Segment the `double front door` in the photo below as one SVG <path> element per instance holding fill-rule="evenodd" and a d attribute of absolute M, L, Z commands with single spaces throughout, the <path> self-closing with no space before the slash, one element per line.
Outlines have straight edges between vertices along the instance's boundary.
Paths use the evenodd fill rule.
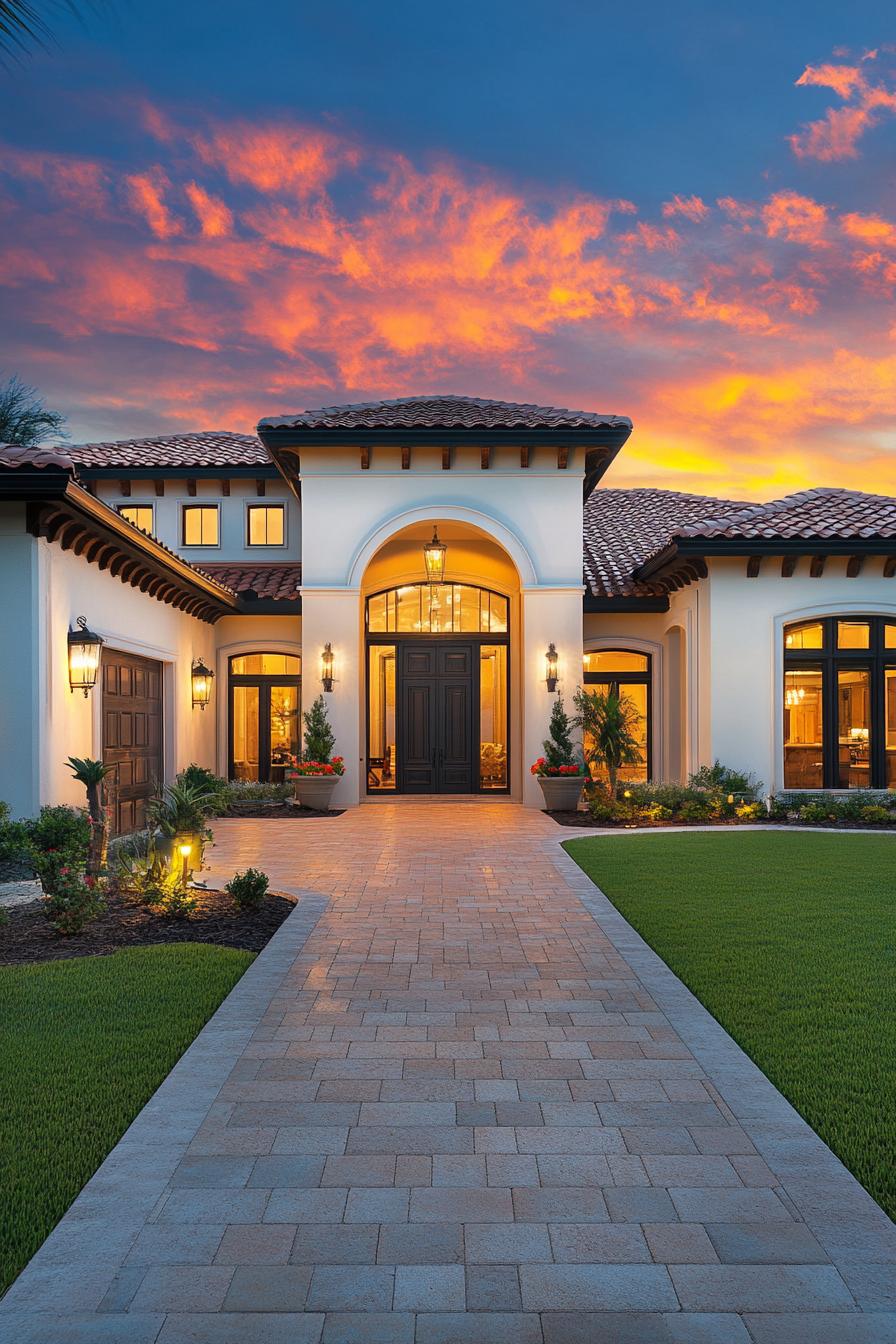
<path fill-rule="evenodd" d="M 478 787 L 478 722 L 474 722 L 474 702 L 477 647 L 471 643 L 414 640 L 399 643 L 398 768 L 400 790 L 406 793 L 438 794 L 443 793 L 469 793 Z"/>

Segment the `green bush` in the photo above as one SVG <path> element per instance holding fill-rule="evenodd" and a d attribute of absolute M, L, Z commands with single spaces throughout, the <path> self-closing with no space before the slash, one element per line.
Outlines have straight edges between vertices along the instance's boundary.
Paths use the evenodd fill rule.
<path fill-rule="evenodd" d="M 269 880 L 266 874 L 254 868 L 250 868 L 242 872 L 238 872 L 224 888 L 242 910 L 253 910 L 259 907 L 267 894 L 269 886 Z"/>
<path fill-rule="evenodd" d="M 677 812 L 677 816 L 681 821 L 689 823 L 698 823 L 707 821 L 712 819 L 717 810 L 710 799 L 705 798 L 689 800 L 682 803 Z"/>
<path fill-rule="evenodd" d="M 839 820 L 838 805 L 834 799 L 828 802 L 811 801 L 800 807 L 798 811 L 798 818 L 800 822 L 810 824 L 823 824 Z"/>
<path fill-rule="evenodd" d="M 690 788 L 718 795 L 738 795 L 751 800 L 758 796 L 762 788 L 762 783 L 751 774 L 728 767 L 715 760 L 711 766 L 702 766 L 688 777 Z"/>
<path fill-rule="evenodd" d="M 37 817 L 24 822 L 32 848 L 42 851 L 60 850 L 74 847 L 81 848 L 86 852 L 88 847 L 90 830 L 86 810 L 61 805 L 42 807 Z"/>
<path fill-rule="evenodd" d="M 167 874 L 159 880 L 160 893 L 153 904 L 157 914 L 163 918 L 174 919 L 187 918 L 196 909 L 198 902 L 197 898 L 183 882 L 172 874 Z"/>
<path fill-rule="evenodd" d="M 282 801 L 293 796 L 293 786 L 288 783 L 275 783 L 256 781 L 229 781 L 219 795 L 223 810 L 237 803 L 267 802 Z"/>
<path fill-rule="evenodd" d="M 5 811 L 5 815 L 0 814 L 0 862 L 28 860 L 30 850 L 28 828 L 26 822 L 9 820 L 9 811 L 7 805 L 0 804 Z"/>
<path fill-rule="evenodd" d="M 59 934 L 70 936 L 80 933 L 86 924 L 102 913 L 106 905 L 104 893 L 98 879 L 82 870 L 63 865 L 56 873 L 51 888 L 44 897 L 44 913 Z"/>
<path fill-rule="evenodd" d="M 860 820 L 866 823 L 875 824 L 888 823 L 896 821 L 896 815 L 885 806 L 874 804 L 870 804 L 860 808 Z"/>

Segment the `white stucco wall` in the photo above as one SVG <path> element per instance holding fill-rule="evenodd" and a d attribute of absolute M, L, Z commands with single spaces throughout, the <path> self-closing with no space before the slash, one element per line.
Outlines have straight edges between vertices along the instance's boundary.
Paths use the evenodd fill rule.
<path fill-rule="evenodd" d="M 758 578 L 746 579 L 746 559 L 711 560 L 709 582 L 699 585 L 709 591 L 702 598 L 708 604 L 708 648 L 699 669 L 711 720 L 705 760 L 719 759 L 729 765 L 753 771 L 771 792 L 783 787 L 782 703 L 783 661 L 783 624 L 815 615 L 848 614 L 896 615 L 896 580 L 882 578 L 883 559 L 869 558 L 858 578 L 846 577 L 846 558 L 829 558 L 821 578 L 809 578 L 809 558 L 800 558 L 794 576 L 782 579 L 780 558 L 764 559 Z"/>
<path fill-rule="evenodd" d="M 31 815 L 38 809 L 40 798 L 39 760 L 43 705 L 41 696 L 39 627 L 36 617 L 40 584 L 37 541 L 25 531 L 25 504 L 0 502 L 0 667 L 0 798 L 9 804 L 13 816 Z"/>

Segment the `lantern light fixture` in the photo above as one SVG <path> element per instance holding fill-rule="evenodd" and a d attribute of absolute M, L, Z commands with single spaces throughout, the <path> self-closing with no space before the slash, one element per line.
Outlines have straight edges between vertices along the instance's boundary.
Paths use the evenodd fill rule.
<path fill-rule="evenodd" d="M 557 690 L 558 674 L 558 654 L 554 643 L 552 641 L 549 645 L 545 655 L 546 669 L 546 685 L 549 693 L 553 693 Z"/>
<path fill-rule="evenodd" d="M 68 629 L 68 655 L 70 688 L 73 693 L 77 689 L 83 690 L 85 699 L 96 684 L 101 657 L 101 651 L 104 641 L 101 636 L 89 630 L 84 616 L 78 616 L 76 623 L 77 629 Z"/>
<path fill-rule="evenodd" d="M 200 707 L 203 711 L 210 701 L 214 676 L 214 672 L 205 665 L 201 658 L 193 660 L 191 673 L 192 695 L 192 707 Z"/>
<path fill-rule="evenodd" d="M 335 678 L 334 675 L 334 655 L 331 643 L 328 641 L 325 645 L 321 657 L 321 679 L 323 690 L 328 693 L 332 692 Z"/>
<path fill-rule="evenodd" d="M 444 581 L 447 547 L 439 538 L 437 528 L 435 525 L 432 540 L 423 546 L 424 562 L 427 579 L 430 584 L 439 584 Z"/>

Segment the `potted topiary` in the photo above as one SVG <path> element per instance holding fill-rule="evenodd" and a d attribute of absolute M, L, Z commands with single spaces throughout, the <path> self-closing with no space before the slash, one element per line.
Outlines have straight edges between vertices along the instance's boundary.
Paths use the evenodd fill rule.
<path fill-rule="evenodd" d="M 531 773 L 537 776 L 542 790 L 547 812 L 571 811 L 577 808 L 585 778 L 583 762 L 576 752 L 571 735 L 573 724 L 563 705 L 562 697 L 558 694 L 552 708 L 548 737 L 543 742 L 544 754 L 531 766 Z"/>
<path fill-rule="evenodd" d="M 303 754 L 293 764 L 293 769 L 286 776 L 293 781 L 296 801 L 301 805 L 317 811 L 328 810 L 333 791 L 344 771 L 343 757 L 332 755 L 335 739 L 329 721 L 325 700 L 321 693 L 303 717 L 305 727 Z"/>

